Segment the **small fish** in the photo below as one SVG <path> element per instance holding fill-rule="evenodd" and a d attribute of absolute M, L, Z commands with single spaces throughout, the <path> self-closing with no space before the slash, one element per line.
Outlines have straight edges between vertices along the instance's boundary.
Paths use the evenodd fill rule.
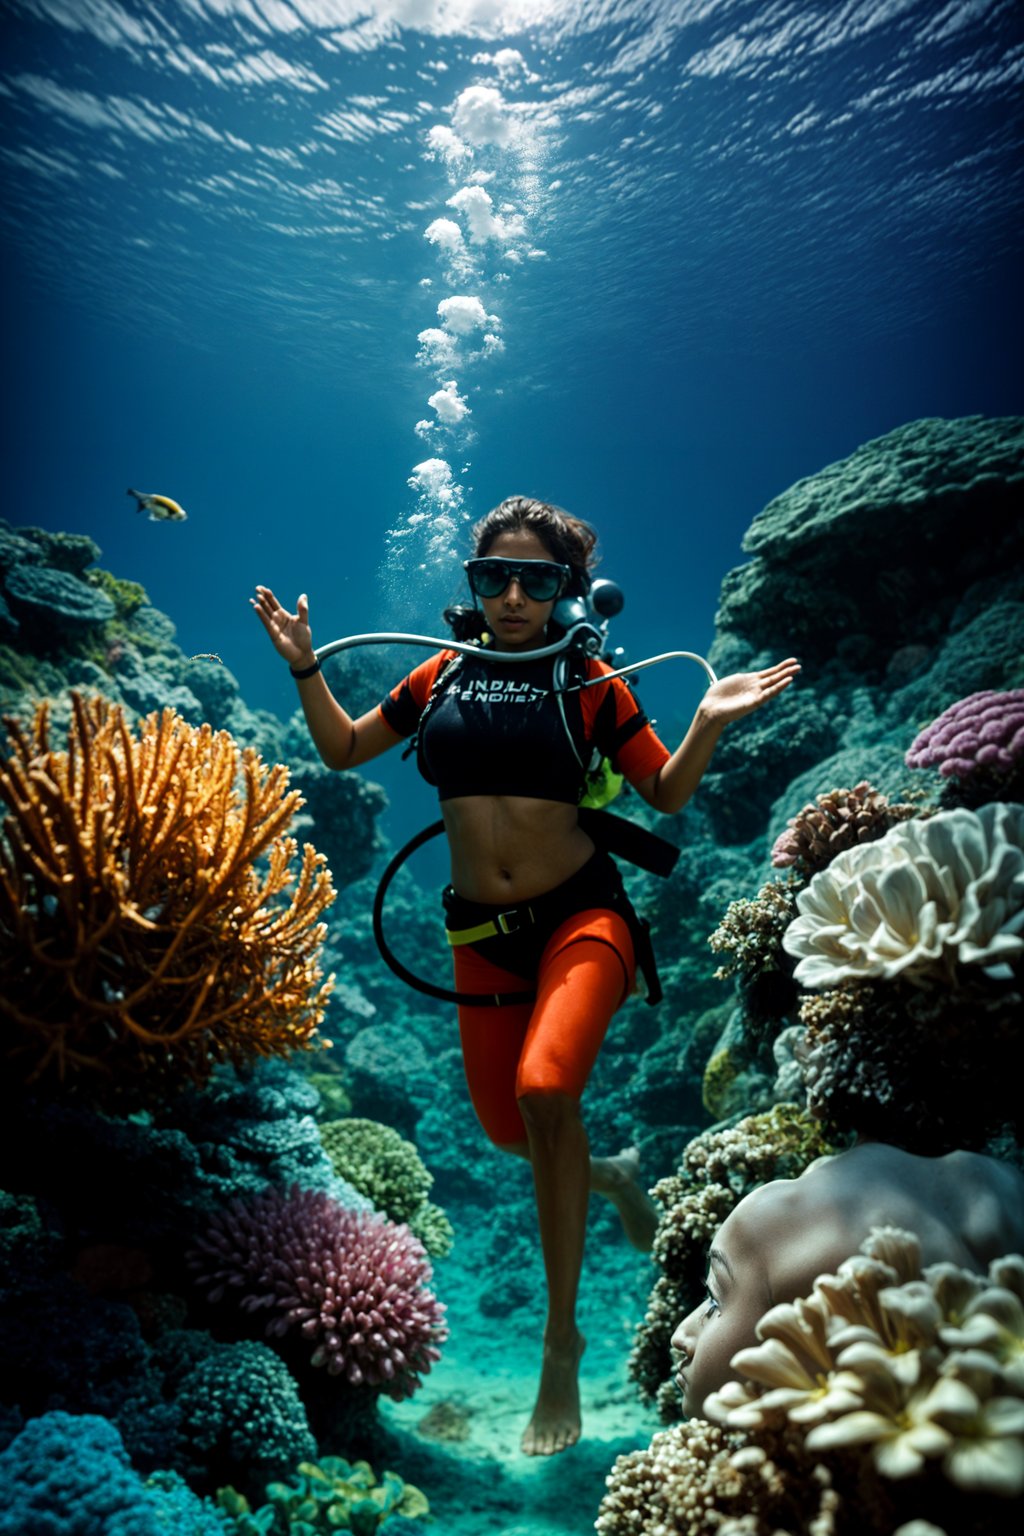
<path fill-rule="evenodd" d="M 224 664 L 221 657 L 215 653 L 198 653 L 189 657 L 189 661 L 209 660 Z"/>
<path fill-rule="evenodd" d="M 162 495 L 141 493 L 129 487 L 126 494 L 135 498 L 138 503 L 137 511 L 148 511 L 150 520 L 156 521 L 163 520 L 181 521 L 187 519 L 187 513 L 175 500 Z"/>

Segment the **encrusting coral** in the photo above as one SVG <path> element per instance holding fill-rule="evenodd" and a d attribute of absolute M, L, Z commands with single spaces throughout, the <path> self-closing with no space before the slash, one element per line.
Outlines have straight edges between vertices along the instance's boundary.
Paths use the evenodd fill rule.
<path fill-rule="evenodd" d="M 903 976 L 919 984 L 951 984 L 962 970 L 1016 964 L 1024 954 L 1024 805 L 992 803 L 974 812 L 961 808 L 899 824 L 878 841 L 854 847 L 839 855 L 797 895 L 798 915 L 786 930 L 783 946 L 797 961 L 795 979 L 808 988 L 833 987 L 848 981 Z"/>
<path fill-rule="evenodd" d="M 332 982 L 323 980 L 317 957 L 325 931 L 320 917 L 335 895 L 323 858 L 306 844 L 297 877 L 291 867 L 297 844 L 283 834 L 301 798 L 287 791 L 287 768 L 266 766 L 253 749 L 240 750 L 228 734 L 190 725 L 170 709 L 146 718 L 133 735 L 121 708 L 101 698 L 76 697 L 66 748 L 51 746 L 47 703 L 39 705 L 31 730 L 7 720 L 13 751 L 0 768 L 0 796 L 8 808 L 0 848 L 0 1017 L 6 1021 L 8 1069 L 23 1081 L 56 1080 L 76 1085 L 98 1102 L 137 1093 L 153 1099 L 168 1084 L 205 1081 L 215 1061 L 241 1062 L 309 1046 L 322 1019 Z"/>
<path fill-rule="evenodd" d="M 1009 1256 L 993 1261 L 984 1277 L 944 1261 L 921 1270 L 917 1238 L 895 1228 L 875 1229 L 859 1254 L 816 1281 L 811 1297 L 772 1307 L 757 1324 L 758 1345 L 738 1352 L 732 1363 L 739 1376 L 704 1404 L 711 1423 L 696 1419 L 655 1437 L 649 1449 L 618 1459 L 595 1527 L 602 1536 L 786 1536 L 884 1536 L 928 1532 L 928 1536 L 990 1536 L 1015 1527 L 1012 1511 L 1024 1490 L 1024 1257 Z"/>
<path fill-rule="evenodd" d="M 745 1193 L 773 1178 L 795 1177 L 816 1158 L 834 1149 L 810 1116 L 796 1106 L 782 1104 L 763 1114 L 748 1116 L 725 1130 L 703 1132 L 686 1146 L 677 1173 L 656 1183 L 651 1194 L 663 1209 L 651 1255 L 662 1271 L 650 1295 L 644 1322 L 639 1325 L 628 1368 L 645 1402 L 656 1402 L 664 1421 L 679 1418 L 682 1408 L 672 1373 L 669 1340 L 680 1319 L 690 1311 L 703 1290 L 707 1250 L 716 1231 Z"/>
<path fill-rule="evenodd" d="M 415 1146 L 391 1127 L 369 1119 L 351 1118 L 319 1124 L 320 1139 L 337 1175 L 370 1200 L 376 1209 L 394 1221 L 406 1223 L 432 1257 L 443 1257 L 450 1251 L 454 1232 L 443 1211 L 426 1199 L 434 1179 L 424 1165 Z"/>
<path fill-rule="evenodd" d="M 422 1246 L 409 1231 L 372 1212 L 357 1212 L 340 1205 L 323 1191 L 272 1188 L 252 1200 L 234 1202 L 219 1214 L 186 1257 L 198 1283 L 213 1303 L 234 1291 L 244 1311 L 272 1310 L 265 1333 L 278 1338 L 295 1329 L 314 1344 L 310 1362 L 356 1386 L 365 1384 L 397 1400 L 411 1396 L 440 1354 L 438 1346 L 447 1336 L 443 1307 L 426 1286 L 433 1272 Z"/>
<path fill-rule="evenodd" d="M 776 841 L 772 850 L 772 864 L 777 868 L 794 867 L 808 876 L 826 867 L 836 855 L 850 848 L 880 838 L 893 826 L 915 814 L 915 807 L 904 803 L 890 803 L 886 796 L 862 780 L 851 789 L 837 788 L 819 796 L 788 821 L 787 828 Z"/>
<path fill-rule="evenodd" d="M 1024 795 L 1024 689 L 1001 691 L 986 689 L 956 701 L 916 736 L 904 759 L 911 768 L 937 768 L 940 776 L 955 783 L 961 799 L 979 803 L 983 799 L 1014 800 Z"/>

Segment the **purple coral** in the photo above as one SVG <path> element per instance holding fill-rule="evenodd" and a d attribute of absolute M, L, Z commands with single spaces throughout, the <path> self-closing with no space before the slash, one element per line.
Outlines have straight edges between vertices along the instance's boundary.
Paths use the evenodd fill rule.
<path fill-rule="evenodd" d="M 937 767 L 941 776 L 967 779 L 982 769 L 1003 773 L 1011 771 L 1024 757 L 1024 688 L 1006 691 L 985 690 L 969 695 L 950 706 L 916 737 L 904 759 L 911 768 Z"/>
<path fill-rule="evenodd" d="M 274 1309 L 265 1332 L 279 1337 L 295 1327 L 316 1344 L 310 1362 L 354 1384 L 375 1387 L 396 1400 L 411 1396 L 440 1354 L 437 1347 L 447 1336 L 443 1307 L 426 1285 L 433 1272 L 422 1245 L 404 1225 L 396 1225 L 375 1213 L 349 1210 L 321 1190 L 271 1189 L 253 1199 L 236 1201 L 217 1215 L 187 1258 L 198 1283 L 215 1303 L 231 1288 L 241 1290 L 243 1310 Z"/>

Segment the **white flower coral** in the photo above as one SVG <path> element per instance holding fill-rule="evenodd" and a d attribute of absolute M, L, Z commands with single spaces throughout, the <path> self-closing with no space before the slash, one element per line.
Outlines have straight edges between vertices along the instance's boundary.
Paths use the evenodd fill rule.
<path fill-rule="evenodd" d="M 1024 805 L 993 803 L 975 812 L 959 809 L 897 825 L 877 842 L 856 846 L 838 855 L 797 897 L 798 915 L 786 930 L 782 945 L 798 961 L 794 977 L 807 988 L 833 987 L 852 980 L 905 976 L 913 981 L 950 979 L 955 966 L 991 966 L 1019 960 L 1024 950 Z"/>

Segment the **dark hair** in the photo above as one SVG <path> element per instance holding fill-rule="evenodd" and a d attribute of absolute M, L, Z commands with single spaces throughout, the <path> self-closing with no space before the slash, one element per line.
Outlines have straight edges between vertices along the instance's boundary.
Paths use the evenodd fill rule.
<path fill-rule="evenodd" d="M 585 522 L 572 516 L 559 507 L 529 497 L 513 496 L 504 500 L 473 527 L 474 553 L 478 557 L 486 554 L 496 538 L 505 533 L 526 529 L 534 533 L 545 543 L 554 559 L 571 567 L 572 573 L 569 592 L 579 596 L 585 595 L 590 585 L 591 573 L 597 563 L 595 552 L 597 537 L 593 529 Z"/>

